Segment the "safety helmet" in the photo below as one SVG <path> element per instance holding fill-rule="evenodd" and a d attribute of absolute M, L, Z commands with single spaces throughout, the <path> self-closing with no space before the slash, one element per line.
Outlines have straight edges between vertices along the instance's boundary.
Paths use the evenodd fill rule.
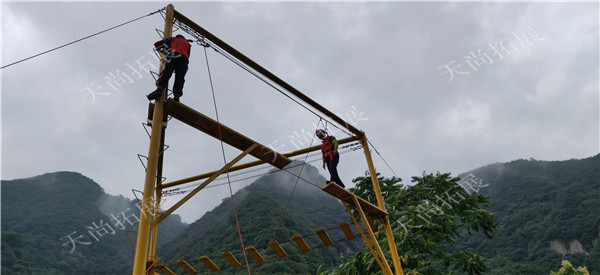
<path fill-rule="evenodd" d="M 175 36 L 178 37 L 185 38 L 183 35 L 179 34 Z"/>
<path fill-rule="evenodd" d="M 317 137 L 318 137 L 322 139 L 323 139 L 327 136 L 327 132 L 325 130 L 321 129 L 317 129 L 315 133 Z"/>

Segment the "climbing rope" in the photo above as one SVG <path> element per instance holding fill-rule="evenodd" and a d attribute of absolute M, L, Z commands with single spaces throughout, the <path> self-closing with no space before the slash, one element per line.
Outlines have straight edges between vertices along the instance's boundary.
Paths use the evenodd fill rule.
<path fill-rule="evenodd" d="M 60 46 L 54 48 L 40 53 L 20 60 L 1 67 L 0 68 L 1 69 L 3 69 L 33 58 L 46 54 L 59 49 L 76 43 L 87 39 L 103 33 L 134 22 L 146 17 L 159 13 L 166 9 L 167 8 L 163 8 L 156 11 L 139 17 L 126 22 L 107 29 L 101 31 L 87 36 L 73 41 Z"/>
<path fill-rule="evenodd" d="M 217 123 L 218 127 L 219 138 L 221 146 L 223 159 L 225 166 L 227 163 L 227 161 L 224 148 L 224 144 L 220 125 L 217 105 L 212 78 L 210 67 L 206 50 L 206 47 L 204 47 L 204 51 L 207 67 L 209 79 L 216 116 Z M 231 183 L 228 169 L 226 172 L 230 194 L 237 230 L 242 248 L 242 250 L 246 264 L 248 272 L 248 274 L 251 274 L 249 265 L 242 236 L 236 209 L 235 204 Z"/>

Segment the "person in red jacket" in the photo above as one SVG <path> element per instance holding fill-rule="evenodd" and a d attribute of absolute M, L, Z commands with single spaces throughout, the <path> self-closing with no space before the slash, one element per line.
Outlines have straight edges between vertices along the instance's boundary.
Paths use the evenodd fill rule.
<path fill-rule="evenodd" d="M 339 154 L 337 149 L 339 145 L 337 140 L 334 136 L 329 136 L 327 132 L 321 129 L 317 129 L 316 134 L 322 141 L 321 149 L 323 158 L 323 169 L 327 168 L 329 170 L 331 178 L 330 180 L 341 186 L 345 188 L 345 186 L 341 180 L 338 174 L 337 170 L 337 166 L 339 162 Z"/>
<path fill-rule="evenodd" d="M 165 62 L 163 70 L 156 82 L 157 89 L 146 96 L 150 100 L 154 100 L 160 98 L 164 89 L 168 87 L 168 82 L 174 72 L 175 74 L 175 79 L 173 87 L 174 100 L 179 102 L 179 98 L 183 95 L 183 88 L 185 80 L 185 75 L 188 69 L 188 67 L 191 45 L 187 39 L 182 35 L 176 35 L 176 36 L 157 41 L 154 45 L 159 52 L 166 54 L 166 59 L 162 61 Z"/>

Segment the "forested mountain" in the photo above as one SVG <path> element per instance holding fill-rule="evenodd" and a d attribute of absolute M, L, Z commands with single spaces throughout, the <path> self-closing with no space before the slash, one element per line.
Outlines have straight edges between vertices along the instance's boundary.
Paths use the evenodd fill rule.
<path fill-rule="evenodd" d="M 341 255 L 351 256 L 364 245 L 361 237 L 348 242 L 339 228 L 339 223 L 351 221 L 340 201 L 320 190 L 325 184 L 325 180 L 315 167 L 294 162 L 283 171 L 274 171 L 257 179 L 254 183 L 237 192 L 234 197 L 239 225 L 245 246 L 254 246 L 268 260 L 261 267 L 247 254 L 249 265 L 252 273 L 260 272 L 264 274 L 314 274 L 320 265 L 335 266 Z M 226 197 L 221 204 L 190 225 L 174 240 L 158 248 L 157 253 L 161 258 L 160 262 L 164 263 L 174 271 L 184 274 L 183 270 L 175 264 L 176 260 L 184 259 L 194 266 L 197 270 L 209 274 L 208 269 L 198 260 L 198 256 L 208 256 L 222 269 L 221 274 L 248 274 L 236 225 L 231 199 Z M 339 241 L 332 247 L 324 247 L 314 231 L 319 228 L 325 228 L 334 241 Z M 268 243 L 272 238 L 276 239 L 290 256 L 280 260 L 272 249 L 268 247 Z M 292 235 L 300 234 L 312 249 L 310 253 L 302 253 L 292 240 Z M 243 264 L 242 268 L 234 269 L 220 254 L 229 250 Z M 300 169 L 302 179 L 297 180 Z"/>
<path fill-rule="evenodd" d="M 507 163 L 500 163 L 488 165 L 463 174 L 463 178 L 475 177 L 471 179 L 481 194 L 489 196 L 490 202 L 489 211 L 495 213 L 500 226 L 495 237 L 491 239 L 473 236 L 462 240 L 456 245 L 459 249 L 465 248 L 477 251 L 486 257 L 493 259 L 489 274 L 549 274 L 551 270 L 558 270 L 562 259 L 567 259 L 575 266 L 586 266 L 592 274 L 600 274 L 600 154 L 586 159 L 561 161 L 518 160 Z"/>
<path fill-rule="evenodd" d="M 136 201 L 131 201 L 121 196 L 107 195 L 101 187 L 92 180 L 78 173 L 70 172 L 56 172 L 30 178 L 5 181 L 1 182 L 2 205 L 1 212 L 2 249 L 1 268 L 2 274 L 126 274 L 131 272 L 133 253 L 133 247 L 126 234 L 126 230 L 138 231 L 139 211 Z M 166 242 L 185 227 L 179 216 L 175 215 L 162 223 L 169 229 L 159 231 L 160 238 Z M 130 233 L 131 240 L 135 242 L 136 237 L 135 233 Z"/>
<path fill-rule="evenodd" d="M 561 161 L 518 160 L 510 162 L 487 165 L 461 175 L 460 184 L 469 191 L 476 191 L 490 198 L 488 211 L 495 214 L 499 225 L 492 240 L 477 234 L 463 237 L 449 249 L 455 251 L 472 251 L 492 260 L 484 274 L 548 274 L 559 269 L 563 259 L 567 259 L 575 266 L 586 266 L 591 274 L 600 274 L 600 154 L 586 159 Z M 92 180 L 75 172 L 57 172 L 26 179 L 1 181 L 2 209 L 2 274 L 130 274 L 133 256 L 133 248 L 125 233 L 126 229 L 136 231 L 139 212 L 135 202 L 122 197 L 109 196 Z M 364 247 L 362 237 L 348 242 L 338 228 L 340 222 L 350 222 L 349 217 L 338 200 L 319 190 L 325 181 L 314 167 L 295 162 L 285 171 L 272 171 L 236 193 L 234 197 L 241 233 L 245 246 L 254 246 L 268 261 L 261 267 L 248 255 L 251 273 L 276 274 L 314 274 L 318 266 L 335 267 L 341 255 L 352 258 L 356 252 Z M 208 256 L 227 274 L 247 273 L 230 197 L 225 198 L 221 204 L 187 227 L 174 214 L 161 224 L 157 254 L 162 262 L 181 275 L 184 271 L 174 263 L 183 258 L 204 274 L 211 273 L 198 260 L 198 256 Z M 325 248 L 315 233 L 316 228 L 325 228 L 336 243 L 333 247 Z M 274 237 L 290 255 L 287 259 L 279 259 L 267 244 Z M 301 234 L 313 250 L 308 253 L 301 253 L 291 238 L 294 234 Z M 229 250 L 245 266 L 234 270 L 220 255 Z M 301 180 L 295 176 L 302 169 Z M 135 234 L 131 233 L 131 240 L 135 243 Z"/>

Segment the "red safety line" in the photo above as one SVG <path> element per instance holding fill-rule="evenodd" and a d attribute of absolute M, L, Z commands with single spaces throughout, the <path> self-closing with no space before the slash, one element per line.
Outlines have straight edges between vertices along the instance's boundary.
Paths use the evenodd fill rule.
<path fill-rule="evenodd" d="M 221 145 L 223 159 L 225 166 L 227 163 L 226 156 L 224 151 L 224 147 L 219 119 L 217 106 L 212 79 L 212 78 L 207 56 L 206 47 L 204 47 L 204 50 L 211 88 L 217 123 L 218 127 L 219 137 Z M 247 266 L 248 274 L 251 274 L 249 265 L 242 236 L 241 231 L 239 224 L 235 203 L 230 180 L 229 171 L 227 170 L 226 172 L 232 204 L 238 233 L 246 265 Z"/>

